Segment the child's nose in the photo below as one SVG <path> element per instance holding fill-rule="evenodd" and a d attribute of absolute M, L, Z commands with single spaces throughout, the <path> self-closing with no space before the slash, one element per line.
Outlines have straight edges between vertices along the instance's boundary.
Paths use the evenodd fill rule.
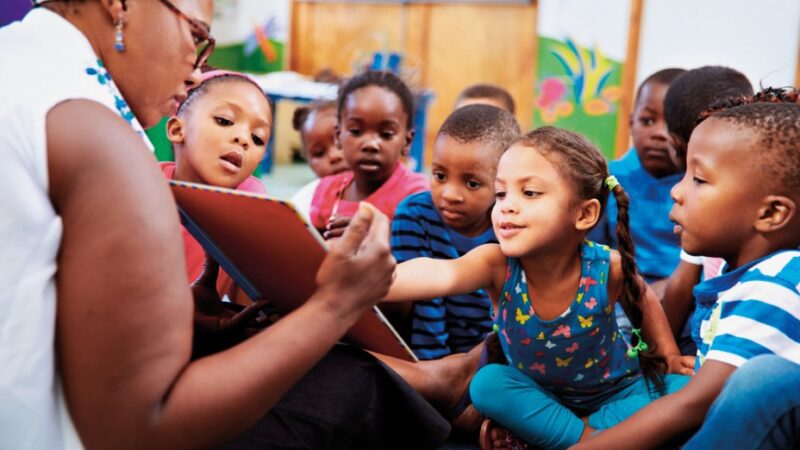
<path fill-rule="evenodd" d="M 666 125 L 662 123 L 661 125 L 656 128 L 651 136 L 653 139 L 666 142 L 668 139 L 668 134 L 667 130 Z"/>
<path fill-rule="evenodd" d="M 682 204 L 683 198 L 682 193 L 682 189 L 683 179 L 675 185 L 674 185 L 670 191 L 670 195 L 673 201 L 678 204 Z"/>
<path fill-rule="evenodd" d="M 380 151 L 380 141 L 379 137 L 375 136 L 371 136 L 364 139 L 362 143 L 361 150 L 365 152 L 376 153 Z"/>
<path fill-rule="evenodd" d="M 505 214 L 512 214 L 517 212 L 516 204 L 506 197 L 507 198 L 497 200 L 497 203 L 500 208 L 500 211 Z"/>
<path fill-rule="evenodd" d="M 243 147 L 243 149 L 247 150 L 249 146 L 249 137 L 247 133 L 241 130 L 237 130 L 234 135 L 233 142 Z"/>
<path fill-rule="evenodd" d="M 453 186 L 448 182 L 443 188 L 442 193 L 442 197 L 447 201 L 453 203 L 457 203 L 463 201 L 463 197 L 460 191 L 457 187 Z"/>
<path fill-rule="evenodd" d="M 330 160 L 332 164 L 334 163 L 338 163 L 343 159 L 344 155 L 344 154 L 343 150 L 339 148 L 334 145 L 333 145 L 328 148 L 328 155 L 330 155 Z"/>

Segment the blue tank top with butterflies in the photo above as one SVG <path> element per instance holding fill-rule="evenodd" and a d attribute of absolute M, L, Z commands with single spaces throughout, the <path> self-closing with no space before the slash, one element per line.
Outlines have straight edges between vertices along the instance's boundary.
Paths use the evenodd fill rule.
<path fill-rule="evenodd" d="M 518 259 L 508 257 L 508 268 L 494 325 L 509 364 L 524 372 L 543 387 L 560 397 L 579 398 L 600 394 L 640 376 L 638 358 L 628 358 L 626 353 L 628 345 L 619 332 L 615 318 L 614 309 L 608 298 L 607 283 L 610 264 L 610 251 L 607 246 L 585 241 L 581 246 L 581 276 L 575 299 L 565 312 L 555 319 L 547 321 L 539 319 L 531 302 L 525 273 Z"/>

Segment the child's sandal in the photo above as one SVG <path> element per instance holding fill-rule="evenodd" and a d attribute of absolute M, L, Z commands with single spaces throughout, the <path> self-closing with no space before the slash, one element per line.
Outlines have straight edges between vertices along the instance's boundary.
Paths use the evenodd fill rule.
<path fill-rule="evenodd" d="M 500 426 L 487 417 L 484 421 L 481 427 L 479 441 L 481 450 L 494 450 L 494 447 L 492 437 L 492 432 L 497 429 L 504 431 L 505 448 L 509 450 L 528 450 L 528 444 L 520 438 L 511 433 L 510 431 Z"/>

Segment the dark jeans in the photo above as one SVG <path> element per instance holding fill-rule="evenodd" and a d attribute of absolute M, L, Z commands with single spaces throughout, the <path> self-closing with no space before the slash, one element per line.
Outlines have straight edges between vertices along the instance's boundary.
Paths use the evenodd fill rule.
<path fill-rule="evenodd" d="M 265 449 L 435 449 L 445 441 L 450 431 L 449 423 L 425 400 L 395 373 L 363 350 L 344 345 L 337 345 L 260 420 L 247 431 L 221 448 L 226 450 Z"/>

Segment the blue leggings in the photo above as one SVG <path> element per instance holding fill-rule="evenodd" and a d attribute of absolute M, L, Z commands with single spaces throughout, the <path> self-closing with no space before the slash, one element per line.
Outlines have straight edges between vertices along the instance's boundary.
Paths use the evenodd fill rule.
<path fill-rule="evenodd" d="M 749 360 L 735 371 L 729 378 L 720 394 L 712 405 L 701 428 L 682 449 L 687 450 L 716 448 L 757 449 L 787 449 L 800 447 L 800 365 L 774 355 L 760 355 Z"/>
<path fill-rule="evenodd" d="M 561 449 L 577 443 L 584 429 L 584 422 L 565 403 L 528 376 L 514 367 L 491 364 L 479 369 L 470 385 L 470 395 L 476 408 L 530 444 L 540 448 Z M 596 429 L 606 429 L 624 420 L 658 397 L 657 393 L 650 393 L 643 378 L 623 388 L 599 405 L 571 404 L 573 408 L 592 411 L 588 418 L 589 425 Z M 691 377 L 680 375 L 668 375 L 664 378 L 667 393 L 673 393 L 685 385 Z"/>

